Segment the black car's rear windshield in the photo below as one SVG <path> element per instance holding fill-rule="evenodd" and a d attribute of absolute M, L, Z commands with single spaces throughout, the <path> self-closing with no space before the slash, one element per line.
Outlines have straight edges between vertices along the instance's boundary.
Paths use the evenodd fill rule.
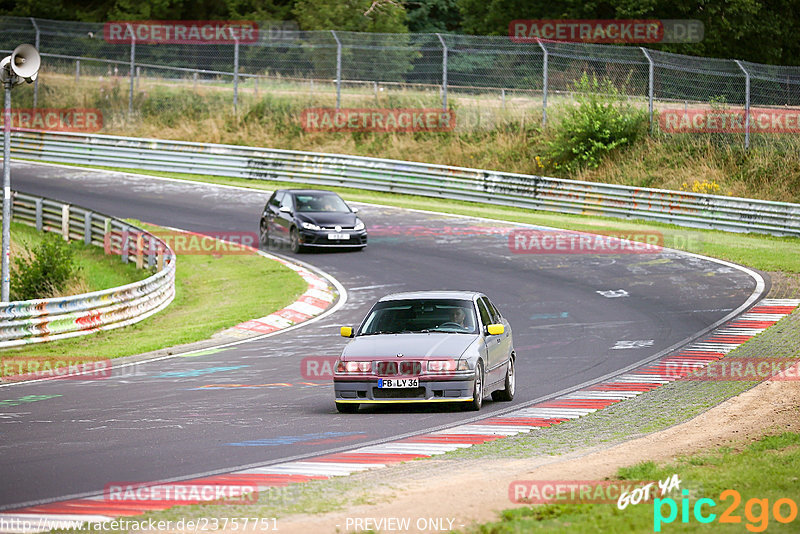
<path fill-rule="evenodd" d="M 408 300 L 394 300 L 377 303 L 369 313 L 360 330 L 358 335 L 441 332 L 456 333 L 477 333 L 477 323 L 473 304 L 471 300 L 449 299 L 410 299 Z"/>
<path fill-rule="evenodd" d="M 301 212 L 331 212 L 346 213 L 351 211 L 346 203 L 337 195 L 333 193 L 298 193 L 294 195 L 296 207 L 296 211 Z"/>

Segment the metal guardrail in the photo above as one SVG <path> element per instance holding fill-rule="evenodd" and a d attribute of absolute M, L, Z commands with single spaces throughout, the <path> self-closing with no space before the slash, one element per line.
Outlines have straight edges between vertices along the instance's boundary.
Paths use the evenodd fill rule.
<path fill-rule="evenodd" d="M 36 227 L 39 231 L 60 233 L 65 240 L 81 240 L 86 243 L 121 252 L 122 262 L 135 261 L 138 267 L 156 268 L 156 273 L 143 280 L 123 286 L 95 292 L 65 297 L 0 303 L 0 347 L 9 347 L 85 335 L 96 331 L 117 328 L 138 322 L 163 309 L 173 300 L 175 293 L 175 255 L 163 240 L 131 224 L 76 206 L 36 196 L 12 192 L 12 220 Z"/>
<path fill-rule="evenodd" d="M 690 227 L 793 236 L 800 236 L 800 204 L 615 185 L 395 160 L 239 146 L 84 134 L 19 131 L 12 133 L 12 155 L 19 158 L 57 162 L 212 175 L 346 187 L 479 202 L 553 212 L 648 220 Z"/>

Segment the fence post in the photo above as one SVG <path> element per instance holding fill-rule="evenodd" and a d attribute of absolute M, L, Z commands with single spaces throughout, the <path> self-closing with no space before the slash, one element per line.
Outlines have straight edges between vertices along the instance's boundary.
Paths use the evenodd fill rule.
<path fill-rule="evenodd" d="M 648 88 L 648 100 L 649 122 L 651 133 L 654 129 L 653 118 L 653 109 L 654 87 L 654 63 L 648 51 L 643 47 L 639 47 L 648 61 L 649 65 Z"/>
<path fill-rule="evenodd" d="M 38 25 L 33 17 L 30 17 L 30 20 L 35 30 L 35 47 L 37 51 L 40 51 L 40 31 Z M 38 75 L 34 82 L 33 108 L 36 109 L 38 106 Z"/>
<path fill-rule="evenodd" d="M 130 61 L 130 78 L 128 115 L 132 117 L 133 111 L 134 80 L 135 74 L 135 43 L 136 41 L 135 34 L 131 25 L 127 23 L 127 27 L 131 34 Z"/>
<path fill-rule="evenodd" d="M 69 234 L 70 204 L 62 204 L 62 218 L 61 223 L 62 236 L 65 241 L 69 241 Z"/>
<path fill-rule="evenodd" d="M 435 33 L 439 39 L 443 49 L 442 56 L 442 109 L 447 111 L 447 75 L 448 53 L 448 49 L 446 44 L 442 36 L 438 33 Z"/>
<path fill-rule="evenodd" d="M 542 105 L 543 107 L 542 126 L 545 127 L 547 120 L 547 103 L 548 81 L 548 51 L 539 39 L 537 38 L 537 42 L 539 46 L 543 52 L 543 101 Z"/>
<path fill-rule="evenodd" d="M 750 75 L 739 60 L 734 60 L 739 68 L 742 70 L 745 75 L 745 149 L 749 150 L 750 132 Z"/>
<path fill-rule="evenodd" d="M 80 61 L 78 58 L 76 61 L 76 70 L 75 75 L 76 83 L 78 83 L 80 79 Z"/>
<path fill-rule="evenodd" d="M 341 83 L 341 69 L 342 49 L 341 42 L 338 37 L 334 30 L 330 30 L 337 44 L 336 72 L 336 90 L 337 94 L 336 105 L 336 110 L 340 109 Z"/>
<path fill-rule="evenodd" d="M 236 114 L 238 110 L 238 94 L 239 72 L 239 40 L 235 38 L 234 43 L 234 65 L 233 86 L 233 101 L 234 113 Z"/>
<path fill-rule="evenodd" d="M 35 221 L 36 229 L 39 233 L 43 231 L 43 201 L 40 197 L 35 200 Z"/>

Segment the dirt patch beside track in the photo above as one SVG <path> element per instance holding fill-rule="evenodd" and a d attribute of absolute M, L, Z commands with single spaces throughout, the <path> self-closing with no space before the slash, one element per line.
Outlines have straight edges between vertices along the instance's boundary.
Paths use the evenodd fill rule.
<path fill-rule="evenodd" d="M 767 381 L 725 402 L 689 421 L 665 430 L 607 448 L 598 448 L 559 457 L 537 457 L 521 460 L 468 460 L 455 467 L 450 461 L 446 475 L 412 480 L 406 477 L 398 479 L 392 491 L 382 490 L 370 500 L 379 504 L 352 506 L 345 512 L 284 517 L 277 521 L 281 532 L 341 532 L 351 530 L 357 519 L 409 518 L 413 528 L 419 519 L 446 519 L 454 520 L 451 528 L 462 528 L 470 523 L 496 520 L 498 511 L 515 506 L 508 498 L 508 486 L 514 480 L 591 480 L 614 476 L 618 468 L 649 460 L 659 463 L 669 462 L 679 456 L 722 446 L 741 447 L 769 433 L 800 431 L 800 381 L 771 382 Z M 435 473 L 438 460 L 425 460 Z M 428 531 L 411 528 L 410 532 Z"/>

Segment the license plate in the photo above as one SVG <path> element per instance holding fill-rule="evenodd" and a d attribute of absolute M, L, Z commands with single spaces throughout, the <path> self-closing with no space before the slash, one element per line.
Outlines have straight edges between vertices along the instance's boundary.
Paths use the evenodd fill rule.
<path fill-rule="evenodd" d="M 329 240 L 349 240 L 350 236 L 349 234 L 337 233 L 331 233 L 327 236 Z"/>
<path fill-rule="evenodd" d="M 419 387 L 419 378 L 406 378 L 404 379 L 378 379 L 378 388 L 414 388 Z"/>

